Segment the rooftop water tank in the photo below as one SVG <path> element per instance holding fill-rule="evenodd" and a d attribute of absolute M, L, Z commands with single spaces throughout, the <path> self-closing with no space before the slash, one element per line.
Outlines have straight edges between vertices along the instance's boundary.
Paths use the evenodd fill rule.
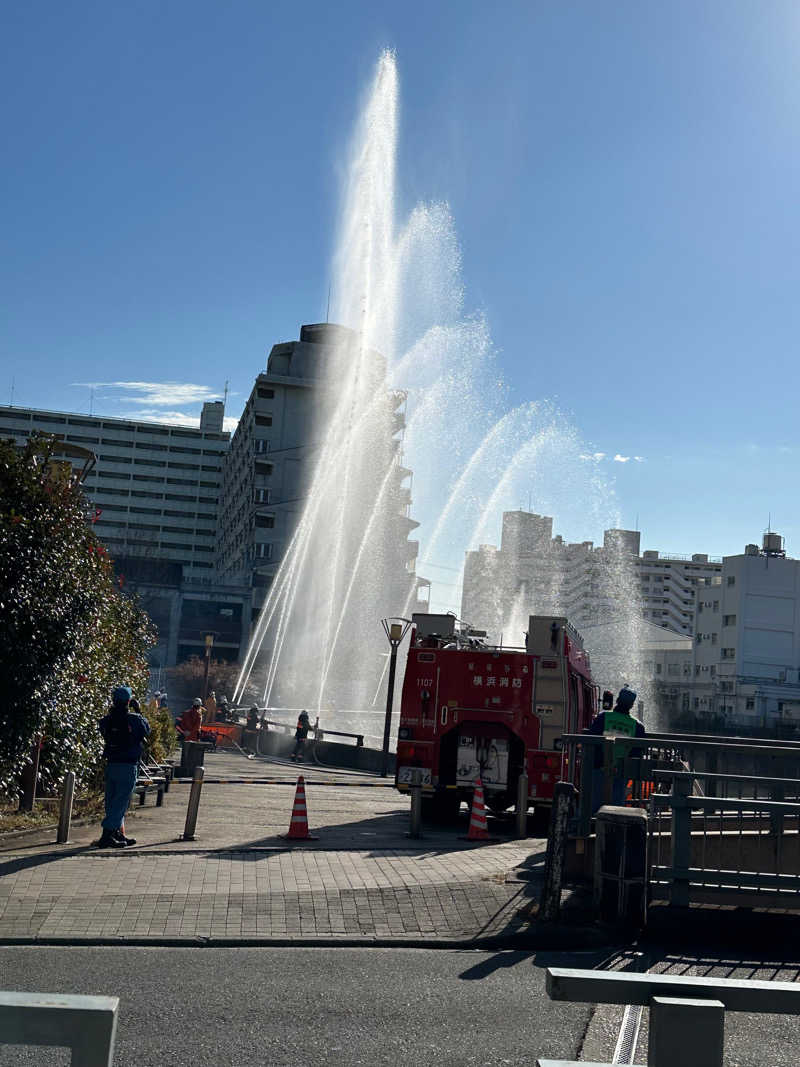
<path fill-rule="evenodd" d="M 765 554 L 770 555 L 776 555 L 783 554 L 783 537 L 776 533 L 772 532 L 768 532 L 763 535 L 763 542 L 762 549 Z"/>
<path fill-rule="evenodd" d="M 759 549 L 757 545 L 750 543 L 745 546 L 745 554 L 751 556 L 755 556 L 759 555 Z"/>

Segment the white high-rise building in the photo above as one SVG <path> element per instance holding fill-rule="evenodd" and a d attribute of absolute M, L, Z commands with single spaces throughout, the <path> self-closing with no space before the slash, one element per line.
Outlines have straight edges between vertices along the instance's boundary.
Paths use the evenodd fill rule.
<path fill-rule="evenodd" d="M 214 570 L 218 502 L 221 490 L 223 457 L 228 451 L 230 435 L 222 430 L 222 403 L 205 404 L 199 428 L 164 425 L 150 422 L 14 407 L 0 407 L 0 435 L 23 445 L 36 431 L 85 448 L 94 454 L 96 463 L 83 482 L 87 498 L 98 511 L 94 529 L 114 555 L 148 557 L 181 564 L 184 575 L 202 577 Z"/>
<path fill-rule="evenodd" d="M 640 532 L 616 529 L 606 530 L 602 547 L 588 541 L 569 543 L 552 533 L 553 518 L 519 510 L 503 513 L 501 548 L 486 544 L 466 554 L 461 613 L 465 621 L 497 633 L 512 620 L 525 618 L 526 612 L 566 614 L 579 629 L 622 614 L 639 614 L 650 623 L 683 635 L 692 636 L 697 585 L 719 575 L 722 561 L 700 553 L 689 556 L 663 554 L 649 549 L 640 555 Z"/>
<path fill-rule="evenodd" d="M 334 323 L 302 325 L 299 340 L 274 344 L 270 352 L 266 372 L 259 374 L 240 418 L 225 460 L 218 538 L 218 569 L 222 579 L 245 578 L 253 587 L 252 616 L 256 619 L 302 513 L 320 443 L 314 436 L 319 425 L 319 407 L 326 399 L 320 392 L 331 388 L 325 373 L 351 331 Z M 419 525 L 410 516 L 411 494 L 407 483 L 413 473 L 399 462 L 392 463 L 395 482 L 386 494 L 397 504 L 393 553 L 398 563 L 398 580 L 404 588 L 415 583 L 424 592 L 429 582 L 414 575 L 419 543 L 408 536 Z M 400 436 L 405 424 L 403 392 L 389 392 L 393 410 L 392 434 Z M 398 451 L 399 441 L 391 440 L 386 447 Z M 424 606 L 422 599 L 412 603 L 412 611 Z M 387 592 L 387 605 L 398 601 Z"/>

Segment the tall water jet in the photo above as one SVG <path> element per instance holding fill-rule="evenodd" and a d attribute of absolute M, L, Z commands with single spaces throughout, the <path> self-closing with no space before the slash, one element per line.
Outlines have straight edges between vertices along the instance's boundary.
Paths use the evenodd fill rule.
<path fill-rule="evenodd" d="M 319 443 L 294 534 L 285 549 L 255 629 L 235 694 L 242 697 L 255 666 L 263 675 L 263 699 L 272 706 L 325 710 L 328 727 L 330 709 L 370 709 L 378 698 L 387 652 L 379 619 L 409 613 L 417 606 L 416 543 L 408 538 L 418 526 L 424 564 L 460 569 L 468 549 L 477 548 L 503 509 L 531 498 L 539 510 L 552 509 L 571 523 L 604 521 L 615 513 L 612 491 L 579 456 L 586 449 L 564 416 L 544 400 L 512 407 L 496 368 L 488 325 L 481 315 L 464 315 L 459 246 L 450 212 L 446 204 L 419 204 L 403 222 L 396 211 L 396 160 L 399 94 L 395 54 L 381 55 L 351 146 L 332 272 L 333 323 L 316 326 L 318 358 L 305 372 L 314 389 L 314 441 Z M 531 606 L 527 589 L 515 589 L 504 603 L 493 604 L 501 623 L 517 629 Z M 550 598 L 557 605 L 562 591 L 555 573 Z M 410 516 L 412 469 L 414 473 L 414 521 Z M 458 612 L 461 592 L 457 590 L 449 607 Z"/>

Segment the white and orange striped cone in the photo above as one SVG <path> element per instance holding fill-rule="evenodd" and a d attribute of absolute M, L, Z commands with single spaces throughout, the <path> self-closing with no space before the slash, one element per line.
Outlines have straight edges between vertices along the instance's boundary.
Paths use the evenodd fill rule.
<path fill-rule="evenodd" d="M 314 840 L 318 839 L 309 833 L 304 780 L 303 776 L 298 776 L 296 791 L 288 833 L 281 836 L 286 840 Z"/>
<path fill-rule="evenodd" d="M 491 840 L 487 828 L 486 812 L 484 800 L 483 787 L 480 778 L 476 780 L 470 817 L 470 824 L 466 840 Z"/>

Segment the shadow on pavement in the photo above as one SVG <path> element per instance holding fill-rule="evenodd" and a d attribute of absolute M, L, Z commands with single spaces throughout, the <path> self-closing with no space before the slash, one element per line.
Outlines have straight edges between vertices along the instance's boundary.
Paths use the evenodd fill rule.
<path fill-rule="evenodd" d="M 579 950 L 508 950 L 504 949 L 483 958 L 473 966 L 460 973 L 458 977 L 465 981 L 476 981 L 484 979 L 500 970 L 514 967 L 521 963 L 529 963 L 538 968 L 554 966 L 568 966 L 595 969 L 602 969 L 609 958 L 607 949 Z"/>
<path fill-rule="evenodd" d="M 60 851 L 54 852 L 39 853 L 26 856 L 15 855 L 12 859 L 5 861 L 0 861 L 0 878 L 62 859 L 82 855 L 87 853 L 102 854 L 94 845 L 90 844 L 68 849 L 64 849 L 59 845 Z M 42 846 L 30 846 L 40 848 Z"/>

